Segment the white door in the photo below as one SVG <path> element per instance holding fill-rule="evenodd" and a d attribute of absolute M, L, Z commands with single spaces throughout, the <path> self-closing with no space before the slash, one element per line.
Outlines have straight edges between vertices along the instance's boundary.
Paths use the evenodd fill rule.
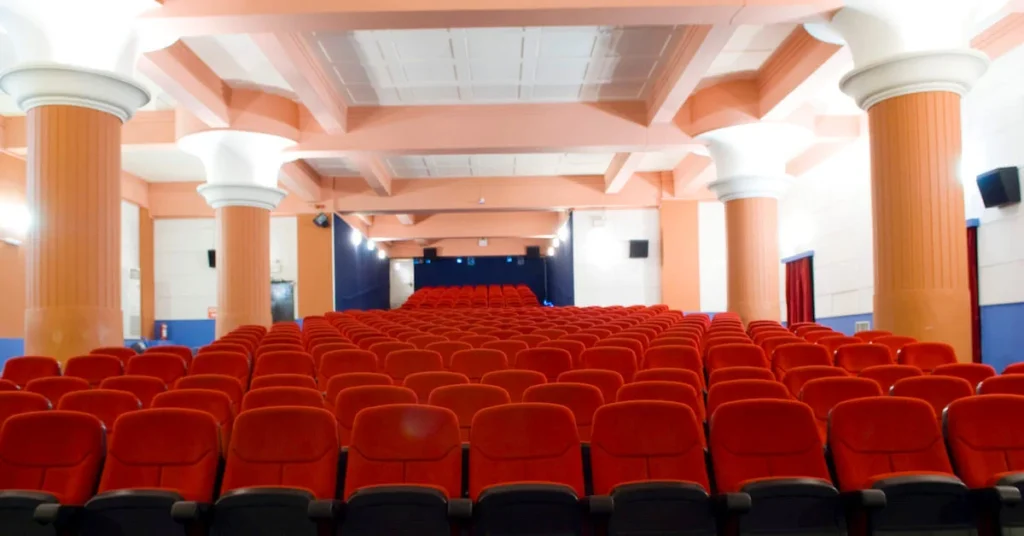
<path fill-rule="evenodd" d="M 392 309 L 398 309 L 411 296 L 414 291 L 414 269 L 412 259 L 394 259 L 390 261 L 391 266 L 390 275 L 390 304 Z"/>

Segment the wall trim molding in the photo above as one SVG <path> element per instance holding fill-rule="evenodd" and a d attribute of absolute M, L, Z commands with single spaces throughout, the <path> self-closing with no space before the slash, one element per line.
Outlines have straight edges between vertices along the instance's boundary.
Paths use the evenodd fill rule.
<path fill-rule="evenodd" d="M 780 261 L 781 264 L 786 264 L 814 256 L 814 250 L 808 250 L 788 257 L 782 258 Z"/>

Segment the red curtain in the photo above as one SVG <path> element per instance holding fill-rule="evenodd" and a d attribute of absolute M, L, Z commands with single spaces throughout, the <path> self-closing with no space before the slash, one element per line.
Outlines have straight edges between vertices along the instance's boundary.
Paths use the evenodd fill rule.
<path fill-rule="evenodd" d="M 971 305 L 972 339 L 972 360 L 976 363 L 981 363 L 982 359 L 981 355 L 980 310 L 980 305 L 978 293 L 978 258 L 977 227 L 967 227 L 967 234 L 968 253 L 969 273 L 969 282 Z"/>
<path fill-rule="evenodd" d="M 812 273 L 812 257 L 805 257 L 786 263 L 786 287 L 787 321 L 789 325 L 799 322 L 814 322 L 814 311 Z"/>

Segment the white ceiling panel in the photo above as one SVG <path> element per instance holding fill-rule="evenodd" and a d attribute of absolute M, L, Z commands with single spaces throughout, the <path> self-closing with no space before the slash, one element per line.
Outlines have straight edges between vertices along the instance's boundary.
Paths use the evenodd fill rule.
<path fill-rule="evenodd" d="M 719 76 L 732 73 L 754 71 L 759 69 L 796 27 L 792 24 L 776 24 L 764 26 L 744 25 L 740 26 L 726 45 L 722 52 L 715 59 L 709 69 L 708 76 Z"/>
<path fill-rule="evenodd" d="M 148 147 L 126 146 L 122 150 L 122 168 L 126 171 L 139 177 L 149 182 L 192 182 L 205 180 L 205 170 L 201 161 L 196 157 L 173 146 L 163 147 Z"/>
<path fill-rule="evenodd" d="M 352 162 L 344 158 L 325 158 L 321 159 L 306 159 L 307 163 L 322 176 L 342 177 L 355 176 L 360 176 L 359 172 Z"/>
<path fill-rule="evenodd" d="M 224 35 L 187 37 L 183 39 L 187 46 L 222 79 L 230 85 L 238 87 L 256 87 L 295 99 L 295 95 L 290 86 L 273 66 L 262 51 L 247 34 L 229 34 Z"/>
<path fill-rule="evenodd" d="M 362 31 L 330 34 L 316 33 L 307 36 L 339 91 L 353 105 L 418 105 L 441 104 L 637 100 L 647 97 L 653 78 L 665 60 L 665 51 L 681 36 L 682 29 L 670 27 L 551 27 L 547 28 L 489 28 L 424 30 Z"/>

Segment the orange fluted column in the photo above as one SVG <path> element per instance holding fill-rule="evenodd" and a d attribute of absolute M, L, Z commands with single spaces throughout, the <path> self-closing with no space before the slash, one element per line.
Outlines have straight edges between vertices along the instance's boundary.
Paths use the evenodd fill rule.
<path fill-rule="evenodd" d="M 56 105 L 35 108 L 28 110 L 27 198 L 35 219 L 27 242 L 26 275 L 25 350 L 27 354 L 52 356 L 62 360 L 101 346 L 119 346 L 123 344 L 123 334 L 120 291 L 120 153 L 121 121 L 113 115 L 88 108 Z"/>
<path fill-rule="evenodd" d="M 659 218 L 661 230 L 662 260 L 661 280 L 662 290 L 662 302 L 671 308 L 684 311 L 700 311 L 699 231 L 698 208 L 698 201 L 682 200 L 663 200 L 659 210 Z"/>
<path fill-rule="evenodd" d="M 216 332 L 219 338 L 241 325 L 258 325 L 269 326 L 271 322 L 270 275 L 270 213 L 267 209 L 245 206 L 226 206 L 216 210 L 218 236 L 217 255 L 217 278 L 218 288 Z"/>
<path fill-rule="evenodd" d="M 949 92 L 930 92 L 905 95 L 882 101 L 869 110 L 872 159 L 872 196 L 874 232 L 875 284 L 875 327 L 927 341 L 941 341 L 953 345 L 961 359 L 970 359 L 972 337 L 963 189 L 956 172 L 961 150 L 960 96 Z"/>
<path fill-rule="evenodd" d="M 738 199 L 725 202 L 728 276 L 727 280 L 728 310 L 739 314 L 744 322 L 767 319 L 779 320 L 780 314 L 778 227 L 778 201 L 772 197 Z"/>

